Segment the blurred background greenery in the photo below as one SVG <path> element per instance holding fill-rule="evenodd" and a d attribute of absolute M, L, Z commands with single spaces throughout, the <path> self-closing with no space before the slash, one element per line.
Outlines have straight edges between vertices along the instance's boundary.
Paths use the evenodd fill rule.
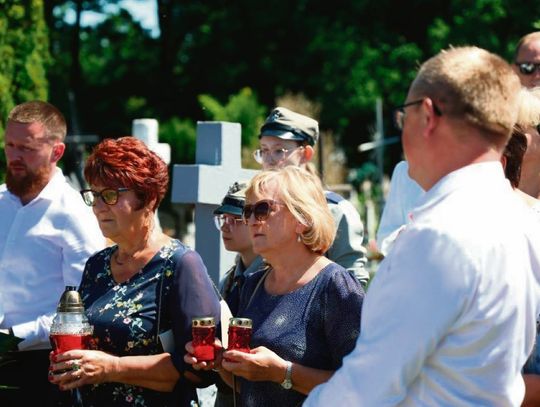
<path fill-rule="evenodd" d="M 391 124 L 391 107 L 402 103 L 419 64 L 441 49 L 453 45 L 476 45 L 497 53 L 510 61 L 517 40 L 527 32 L 540 29 L 540 2 L 521 2 L 506 0 L 411 0 L 407 2 L 392 0 L 272 0 L 263 2 L 243 0 L 153 0 L 158 13 L 156 33 L 142 27 L 118 1 L 82 0 L 0 0 L 0 144 L 7 113 L 15 104 L 32 99 L 49 100 L 64 112 L 69 122 L 69 134 L 93 134 L 99 139 L 130 135 L 132 119 L 147 117 L 159 119 L 161 141 L 172 145 L 172 163 L 194 163 L 196 122 L 202 120 L 222 120 L 242 123 L 243 166 L 257 168 L 250 154 L 257 142 L 257 130 L 271 108 L 279 104 L 316 117 L 322 129 L 322 153 L 318 163 L 327 184 L 349 184 L 358 195 L 359 210 L 366 217 L 366 200 L 375 201 L 374 214 L 378 215 L 384 189 L 383 174 L 389 174 L 402 155 L 400 143 L 388 144 L 377 164 L 374 150 L 359 153 L 358 145 L 372 140 L 376 123 L 375 102 L 382 99 L 384 137 L 398 136 Z M 62 165 L 69 171 L 81 163 L 72 145 Z M 81 17 L 88 12 L 101 13 L 104 17 L 94 25 L 81 25 Z M 4 156 L 0 153 L 0 180 L 5 170 Z"/>

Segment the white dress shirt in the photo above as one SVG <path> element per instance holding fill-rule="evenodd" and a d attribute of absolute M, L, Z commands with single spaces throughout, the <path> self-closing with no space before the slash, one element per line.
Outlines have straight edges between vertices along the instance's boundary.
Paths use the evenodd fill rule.
<path fill-rule="evenodd" d="M 412 211 L 417 205 L 424 194 L 424 190 L 412 179 L 408 176 L 408 162 L 402 161 L 396 165 L 392 174 L 388 195 L 383 210 L 377 232 L 377 245 L 380 252 L 386 256 L 391 248 L 394 241 L 404 226 L 410 222 L 410 215 Z"/>
<path fill-rule="evenodd" d="M 538 294 L 537 274 L 540 266 L 540 237 L 530 212 L 512 190 L 498 161 L 467 166 L 449 174 L 428 191 L 412 214 L 412 221 L 398 237 L 391 252 L 382 263 L 364 301 L 361 331 L 355 350 L 344 359 L 344 364 L 327 383 L 316 387 L 310 394 L 304 406 L 346 405 L 351 406 L 519 406 L 525 391 L 520 371 L 532 348 L 535 335 L 536 298 Z"/>
<path fill-rule="evenodd" d="M 105 240 L 100 230 L 96 219 L 90 208 L 85 205 L 80 195 L 67 182 L 60 169 L 57 169 L 52 179 L 35 199 L 23 206 L 19 198 L 8 191 L 5 185 L 0 186 L 0 297 L 5 318 L 0 324 L 0 328 L 12 328 L 15 335 L 25 339 L 19 345 L 19 350 L 50 349 L 49 330 L 60 297 L 66 285 L 79 286 L 84 266 L 90 255 L 104 247 Z"/>

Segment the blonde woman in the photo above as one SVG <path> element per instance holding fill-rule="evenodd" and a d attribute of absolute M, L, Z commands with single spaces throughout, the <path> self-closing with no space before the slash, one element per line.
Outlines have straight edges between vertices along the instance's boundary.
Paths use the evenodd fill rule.
<path fill-rule="evenodd" d="M 221 373 L 225 380 L 231 373 L 239 377 L 241 406 L 299 406 L 311 389 L 329 379 L 333 372 L 341 366 L 343 358 L 353 349 L 360 329 L 360 316 L 364 292 L 359 282 L 342 267 L 323 256 L 335 237 L 335 225 L 327 204 L 320 181 L 317 177 L 298 167 L 288 166 L 282 169 L 263 171 L 252 179 L 246 192 L 246 202 L 243 212 L 244 222 L 248 223 L 254 251 L 266 260 L 268 267 L 247 277 L 242 290 L 238 316 L 253 319 L 253 329 L 250 354 L 236 351 L 224 352 Z M 197 362 L 189 356 L 186 361 Z M 198 367 L 206 367 L 202 362 Z"/>

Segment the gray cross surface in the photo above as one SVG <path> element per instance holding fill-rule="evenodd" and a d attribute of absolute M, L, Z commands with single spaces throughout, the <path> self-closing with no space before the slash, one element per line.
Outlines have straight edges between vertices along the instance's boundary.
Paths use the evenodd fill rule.
<path fill-rule="evenodd" d="M 255 170 L 243 169 L 241 165 L 241 127 L 240 123 L 218 122 L 198 122 L 197 127 L 196 154 L 196 164 L 189 165 L 175 164 L 173 168 L 173 177 L 171 201 L 175 203 L 195 203 L 195 249 L 201 256 L 212 279 L 217 284 L 225 272 L 233 265 L 235 253 L 227 251 L 222 242 L 220 233 L 214 225 L 213 212 L 220 204 L 227 192 L 230 185 L 237 181 L 248 181 L 258 172 Z"/>

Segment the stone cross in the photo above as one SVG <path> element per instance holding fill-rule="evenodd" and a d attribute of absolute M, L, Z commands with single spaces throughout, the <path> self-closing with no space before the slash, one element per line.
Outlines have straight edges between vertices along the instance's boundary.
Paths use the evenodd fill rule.
<path fill-rule="evenodd" d="M 155 119 L 143 118 L 133 120 L 132 125 L 132 135 L 145 143 L 149 149 L 153 151 L 163 159 L 167 165 L 170 164 L 171 158 L 171 149 L 169 144 L 165 143 L 158 143 L 158 121 Z"/>
<path fill-rule="evenodd" d="M 198 122 L 196 148 L 196 164 L 190 165 L 174 165 L 173 172 L 173 180 L 171 201 L 177 203 L 195 203 L 195 249 L 201 256 L 212 279 L 217 284 L 226 271 L 233 265 L 236 253 L 227 251 L 222 242 L 220 233 L 214 225 L 213 212 L 221 203 L 229 188 L 235 181 L 249 181 L 258 171 L 243 169 L 241 165 L 241 127 L 240 123 L 216 122 Z"/>
<path fill-rule="evenodd" d="M 132 123 L 132 136 L 144 142 L 150 150 L 154 152 L 163 159 L 166 164 L 169 165 L 171 160 L 171 148 L 169 144 L 165 143 L 158 143 L 158 123 L 157 119 L 145 118 L 140 119 L 134 119 Z M 158 213 L 156 209 L 155 216 L 155 225 L 158 231 L 162 231 Z"/>

